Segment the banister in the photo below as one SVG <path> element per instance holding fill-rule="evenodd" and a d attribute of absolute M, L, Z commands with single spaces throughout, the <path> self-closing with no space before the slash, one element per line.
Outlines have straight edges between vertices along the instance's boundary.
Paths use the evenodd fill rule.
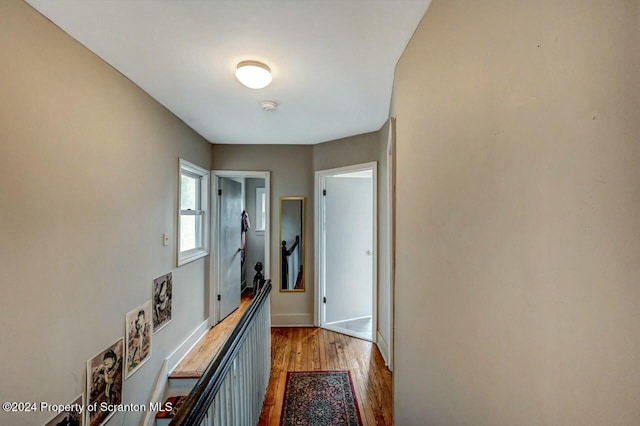
<path fill-rule="evenodd" d="M 205 417 L 209 408 L 212 404 L 216 395 L 219 390 L 241 347 L 259 310 L 265 303 L 272 288 L 271 280 L 269 278 L 261 288 L 218 353 L 210 363 L 171 422 L 169 426 L 183 426 L 200 424 Z"/>

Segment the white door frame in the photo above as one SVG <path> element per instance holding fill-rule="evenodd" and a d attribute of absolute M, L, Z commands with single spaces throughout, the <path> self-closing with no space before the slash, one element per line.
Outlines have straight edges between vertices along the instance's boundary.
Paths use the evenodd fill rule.
<path fill-rule="evenodd" d="M 389 132 L 387 144 L 387 227 L 388 247 L 386 263 L 387 261 L 388 283 L 388 295 L 389 305 L 388 312 L 389 330 L 388 355 L 388 369 L 393 372 L 394 336 L 394 305 L 395 271 L 395 118 L 391 117 L 389 121 Z"/>
<path fill-rule="evenodd" d="M 217 195 L 219 187 L 219 178 L 263 178 L 265 181 L 266 205 L 265 242 L 265 261 L 263 265 L 263 274 L 265 278 L 270 278 L 270 247 L 271 243 L 270 234 L 270 171 L 243 171 L 211 170 L 211 203 L 212 207 L 211 224 L 211 245 L 212 249 L 209 274 L 209 323 L 212 328 L 215 325 L 220 321 L 217 294 L 219 294 L 220 272 L 219 264 L 220 228 L 220 209 L 219 198 Z"/>
<path fill-rule="evenodd" d="M 324 239 L 325 231 L 322 219 L 324 215 L 324 202 L 322 193 L 325 178 L 338 174 L 368 170 L 372 170 L 373 198 L 373 248 L 374 254 L 372 264 L 373 269 L 372 302 L 372 342 L 376 343 L 377 331 L 377 261 L 378 254 L 377 245 L 377 228 L 378 224 L 377 213 L 377 161 L 318 171 L 315 172 L 315 186 L 314 190 L 315 212 L 314 238 L 315 242 L 315 266 L 314 325 L 321 327 L 325 321 L 323 310 L 323 299 L 325 279 Z M 339 331 L 344 334 L 350 334 L 345 329 Z"/>

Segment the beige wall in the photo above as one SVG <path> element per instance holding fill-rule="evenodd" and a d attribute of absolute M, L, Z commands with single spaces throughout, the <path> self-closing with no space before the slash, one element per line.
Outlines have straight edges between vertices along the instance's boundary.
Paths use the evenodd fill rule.
<path fill-rule="evenodd" d="M 211 146 L 129 81 L 20 0 L 2 0 L 0 6 L 0 285 L 3 295 L 0 305 L 0 401 L 45 401 L 53 403 L 69 403 L 85 389 L 86 361 L 124 335 L 124 314 L 150 299 L 153 279 L 172 270 L 174 275 L 173 321 L 153 338 L 153 357 L 125 382 L 124 402 L 148 403 L 153 383 L 165 357 L 207 316 L 205 302 L 205 259 L 175 269 L 175 252 L 178 156 L 209 168 L 211 160 Z M 53 416 L 46 413 L 12 414 L 0 412 L 0 424 L 23 425 L 41 424 Z M 139 414 L 116 415 L 111 424 L 139 424 Z M 162 247 L 162 232 L 170 234 L 170 247 Z"/>
<path fill-rule="evenodd" d="M 392 115 L 397 116 L 397 258 L 394 418 L 397 425 L 566 425 L 640 424 L 640 267 L 640 36 L 638 1 L 541 1 L 537 2 L 434 0 L 396 67 Z"/>
<path fill-rule="evenodd" d="M 313 191 L 312 154 L 312 146 L 304 145 L 221 145 L 215 144 L 213 148 L 212 169 L 217 170 L 270 171 L 271 228 L 270 274 L 274 287 L 271 297 L 272 324 L 276 326 L 299 325 L 313 325 L 314 265 Z M 279 198 L 285 196 L 306 196 L 306 221 L 305 274 L 306 292 L 278 292 L 279 272 Z"/>
<path fill-rule="evenodd" d="M 318 144 L 313 146 L 313 159 L 314 171 L 324 170 L 370 162 L 377 162 L 378 210 L 378 243 L 377 258 L 378 272 L 377 276 L 378 282 L 378 333 L 377 340 L 383 354 L 388 360 L 388 348 L 390 340 L 390 324 L 389 320 L 390 300 L 388 296 L 389 288 L 388 269 L 386 261 L 388 254 L 387 201 L 387 155 L 388 123 L 385 123 L 382 128 L 378 131 Z"/>
<path fill-rule="evenodd" d="M 379 160 L 378 144 L 378 131 L 364 134 L 313 145 L 313 171 L 324 170 L 363 163 L 371 162 Z"/>

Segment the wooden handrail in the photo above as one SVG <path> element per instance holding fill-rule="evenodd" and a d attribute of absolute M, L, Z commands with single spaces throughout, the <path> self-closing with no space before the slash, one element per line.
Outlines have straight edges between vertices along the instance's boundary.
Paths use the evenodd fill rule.
<path fill-rule="evenodd" d="M 270 278 L 265 283 L 254 298 L 249 307 L 245 312 L 229 337 L 218 353 L 210 363 L 170 423 L 170 426 L 196 425 L 201 423 L 220 388 L 240 349 L 259 310 L 266 301 L 272 287 Z"/>

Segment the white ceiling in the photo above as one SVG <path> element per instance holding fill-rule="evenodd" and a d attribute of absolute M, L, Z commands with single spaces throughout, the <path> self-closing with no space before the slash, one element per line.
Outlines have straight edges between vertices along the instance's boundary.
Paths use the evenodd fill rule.
<path fill-rule="evenodd" d="M 388 116 L 395 65 L 431 0 L 82 0 L 25 0 L 69 34 L 134 82 L 210 142 L 233 144 L 312 144 L 377 130 L 383 125 Z M 234 78 L 235 67 L 241 60 L 258 60 L 270 65 L 273 75 L 273 83 L 262 91 L 245 88 Z M 260 100 L 272 100 L 280 104 L 275 112 L 261 111 Z"/>

